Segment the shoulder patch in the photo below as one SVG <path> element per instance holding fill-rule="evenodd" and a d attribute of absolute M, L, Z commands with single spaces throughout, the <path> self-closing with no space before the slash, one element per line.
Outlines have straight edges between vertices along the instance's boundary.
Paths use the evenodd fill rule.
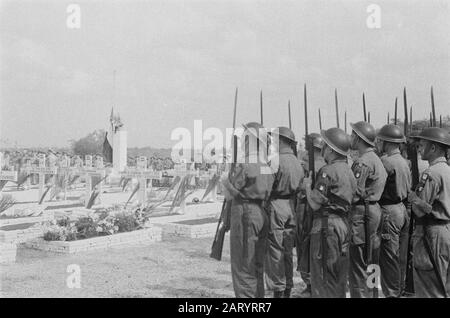
<path fill-rule="evenodd" d="M 420 182 L 417 184 L 416 191 L 417 194 L 420 194 L 423 190 L 426 183 L 430 178 L 429 174 L 425 172 L 423 172 L 421 178 L 420 177 Z"/>
<path fill-rule="evenodd" d="M 322 178 L 327 178 L 327 175 L 324 171 L 322 174 Z"/>

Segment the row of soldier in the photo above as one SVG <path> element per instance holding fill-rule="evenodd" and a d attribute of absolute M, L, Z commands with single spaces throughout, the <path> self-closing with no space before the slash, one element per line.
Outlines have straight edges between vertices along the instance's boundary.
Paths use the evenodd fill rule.
<path fill-rule="evenodd" d="M 382 291 L 386 298 L 411 295 L 412 291 L 404 285 L 407 280 L 413 281 L 415 297 L 447 297 L 450 289 L 450 168 L 446 158 L 450 149 L 450 134 L 443 129 L 432 127 L 424 130 L 414 138 L 422 160 L 429 163 L 420 176 L 419 184 L 413 190 L 410 163 L 402 151 L 406 138 L 399 126 L 391 124 L 385 125 L 377 132 L 370 123 L 362 121 L 352 124 L 351 137 L 339 128 L 332 128 L 315 135 L 313 142 L 316 171 L 310 172 L 306 164 L 296 158 L 297 142 L 293 132 L 289 128 L 279 127 L 275 132 L 261 133 L 265 131 L 262 125 L 254 122 L 244 125 L 241 145 L 246 161 L 237 165 L 229 175 L 222 178 L 226 200 L 232 200 L 230 227 L 230 254 L 233 285 L 236 297 L 264 297 L 266 286 L 276 298 L 289 297 L 293 286 L 293 250 L 295 246 L 297 257 L 297 268 L 307 286 L 302 297 L 345 297 L 348 290 L 351 297 L 370 297 L 378 291 L 375 280 L 371 281 L 370 272 L 380 270 Z M 273 154 L 267 154 L 267 142 L 277 138 Z M 412 233 L 409 226 L 412 218 L 417 221 Z M 264 166 L 272 167 L 271 173 L 261 173 Z M 349 155 L 352 150 L 357 156 L 350 162 Z M 249 150 L 249 145 L 256 143 L 259 147 Z M 317 180 L 311 185 L 313 172 Z"/>

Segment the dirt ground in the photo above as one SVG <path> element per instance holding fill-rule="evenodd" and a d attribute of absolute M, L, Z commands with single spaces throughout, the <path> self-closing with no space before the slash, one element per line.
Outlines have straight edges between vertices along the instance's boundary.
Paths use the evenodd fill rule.
<path fill-rule="evenodd" d="M 18 248 L 16 264 L 0 265 L 1 297 L 8 297 L 184 297 L 188 298 L 199 297 L 234 297 L 230 273 L 229 240 L 227 235 L 224 248 L 222 261 L 219 262 L 209 257 L 212 238 L 196 239 L 171 238 L 160 242 L 143 245 L 114 248 L 102 251 L 85 252 L 73 255 L 58 254 L 22 248 Z M 68 288 L 66 281 L 70 275 L 67 271 L 67 267 L 72 264 L 78 264 L 81 271 L 81 288 Z M 296 288 L 294 297 L 304 286 L 296 272 Z M 266 297 L 272 296 L 268 293 Z"/>

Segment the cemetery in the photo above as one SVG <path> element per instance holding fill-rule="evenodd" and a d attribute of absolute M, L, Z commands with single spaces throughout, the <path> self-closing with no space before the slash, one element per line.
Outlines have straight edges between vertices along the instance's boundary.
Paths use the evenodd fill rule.
<path fill-rule="evenodd" d="M 217 194 L 220 171 L 215 167 L 209 171 L 200 171 L 192 166 L 183 162 L 175 164 L 174 168 L 166 171 L 156 171 L 149 167 L 146 156 L 138 156 L 134 165 L 127 165 L 127 134 L 122 125 L 113 135 L 113 154 L 111 164 L 105 166 L 102 155 L 87 155 L 83 158 L 78 157 L 71 161 L 68 156 L 64 156 L 58 161 L 39 153 L 34 164 L 27 160 L 18 172 L 13 167 L 2 161 L 0 177 L 3 206 L 0 215 L 0 242 L 2 246 L 1 263 L 11 263 L 15 261 L 17 247 L 56 253 L 78 253 L 126 245 L 159 242 L 163 239 L 172 237 L 203 238 L 214 236 L 221 207 L 221 197 Z M 198 187 L 200 183 L 207 186 Z"/>

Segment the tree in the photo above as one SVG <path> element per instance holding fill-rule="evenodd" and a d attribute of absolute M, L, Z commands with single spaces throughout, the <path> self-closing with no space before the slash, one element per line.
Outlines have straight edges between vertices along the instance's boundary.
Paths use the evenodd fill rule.
<path fill-rule="evenodd" d="M 105 130 L 101 129 L 102 130 L 97 130 L 78 140 L 70 140 L 72 150 L 74 154 L 82 156 L 89 155 L 102 154 L 103 143 L 105 136 Z"/>

